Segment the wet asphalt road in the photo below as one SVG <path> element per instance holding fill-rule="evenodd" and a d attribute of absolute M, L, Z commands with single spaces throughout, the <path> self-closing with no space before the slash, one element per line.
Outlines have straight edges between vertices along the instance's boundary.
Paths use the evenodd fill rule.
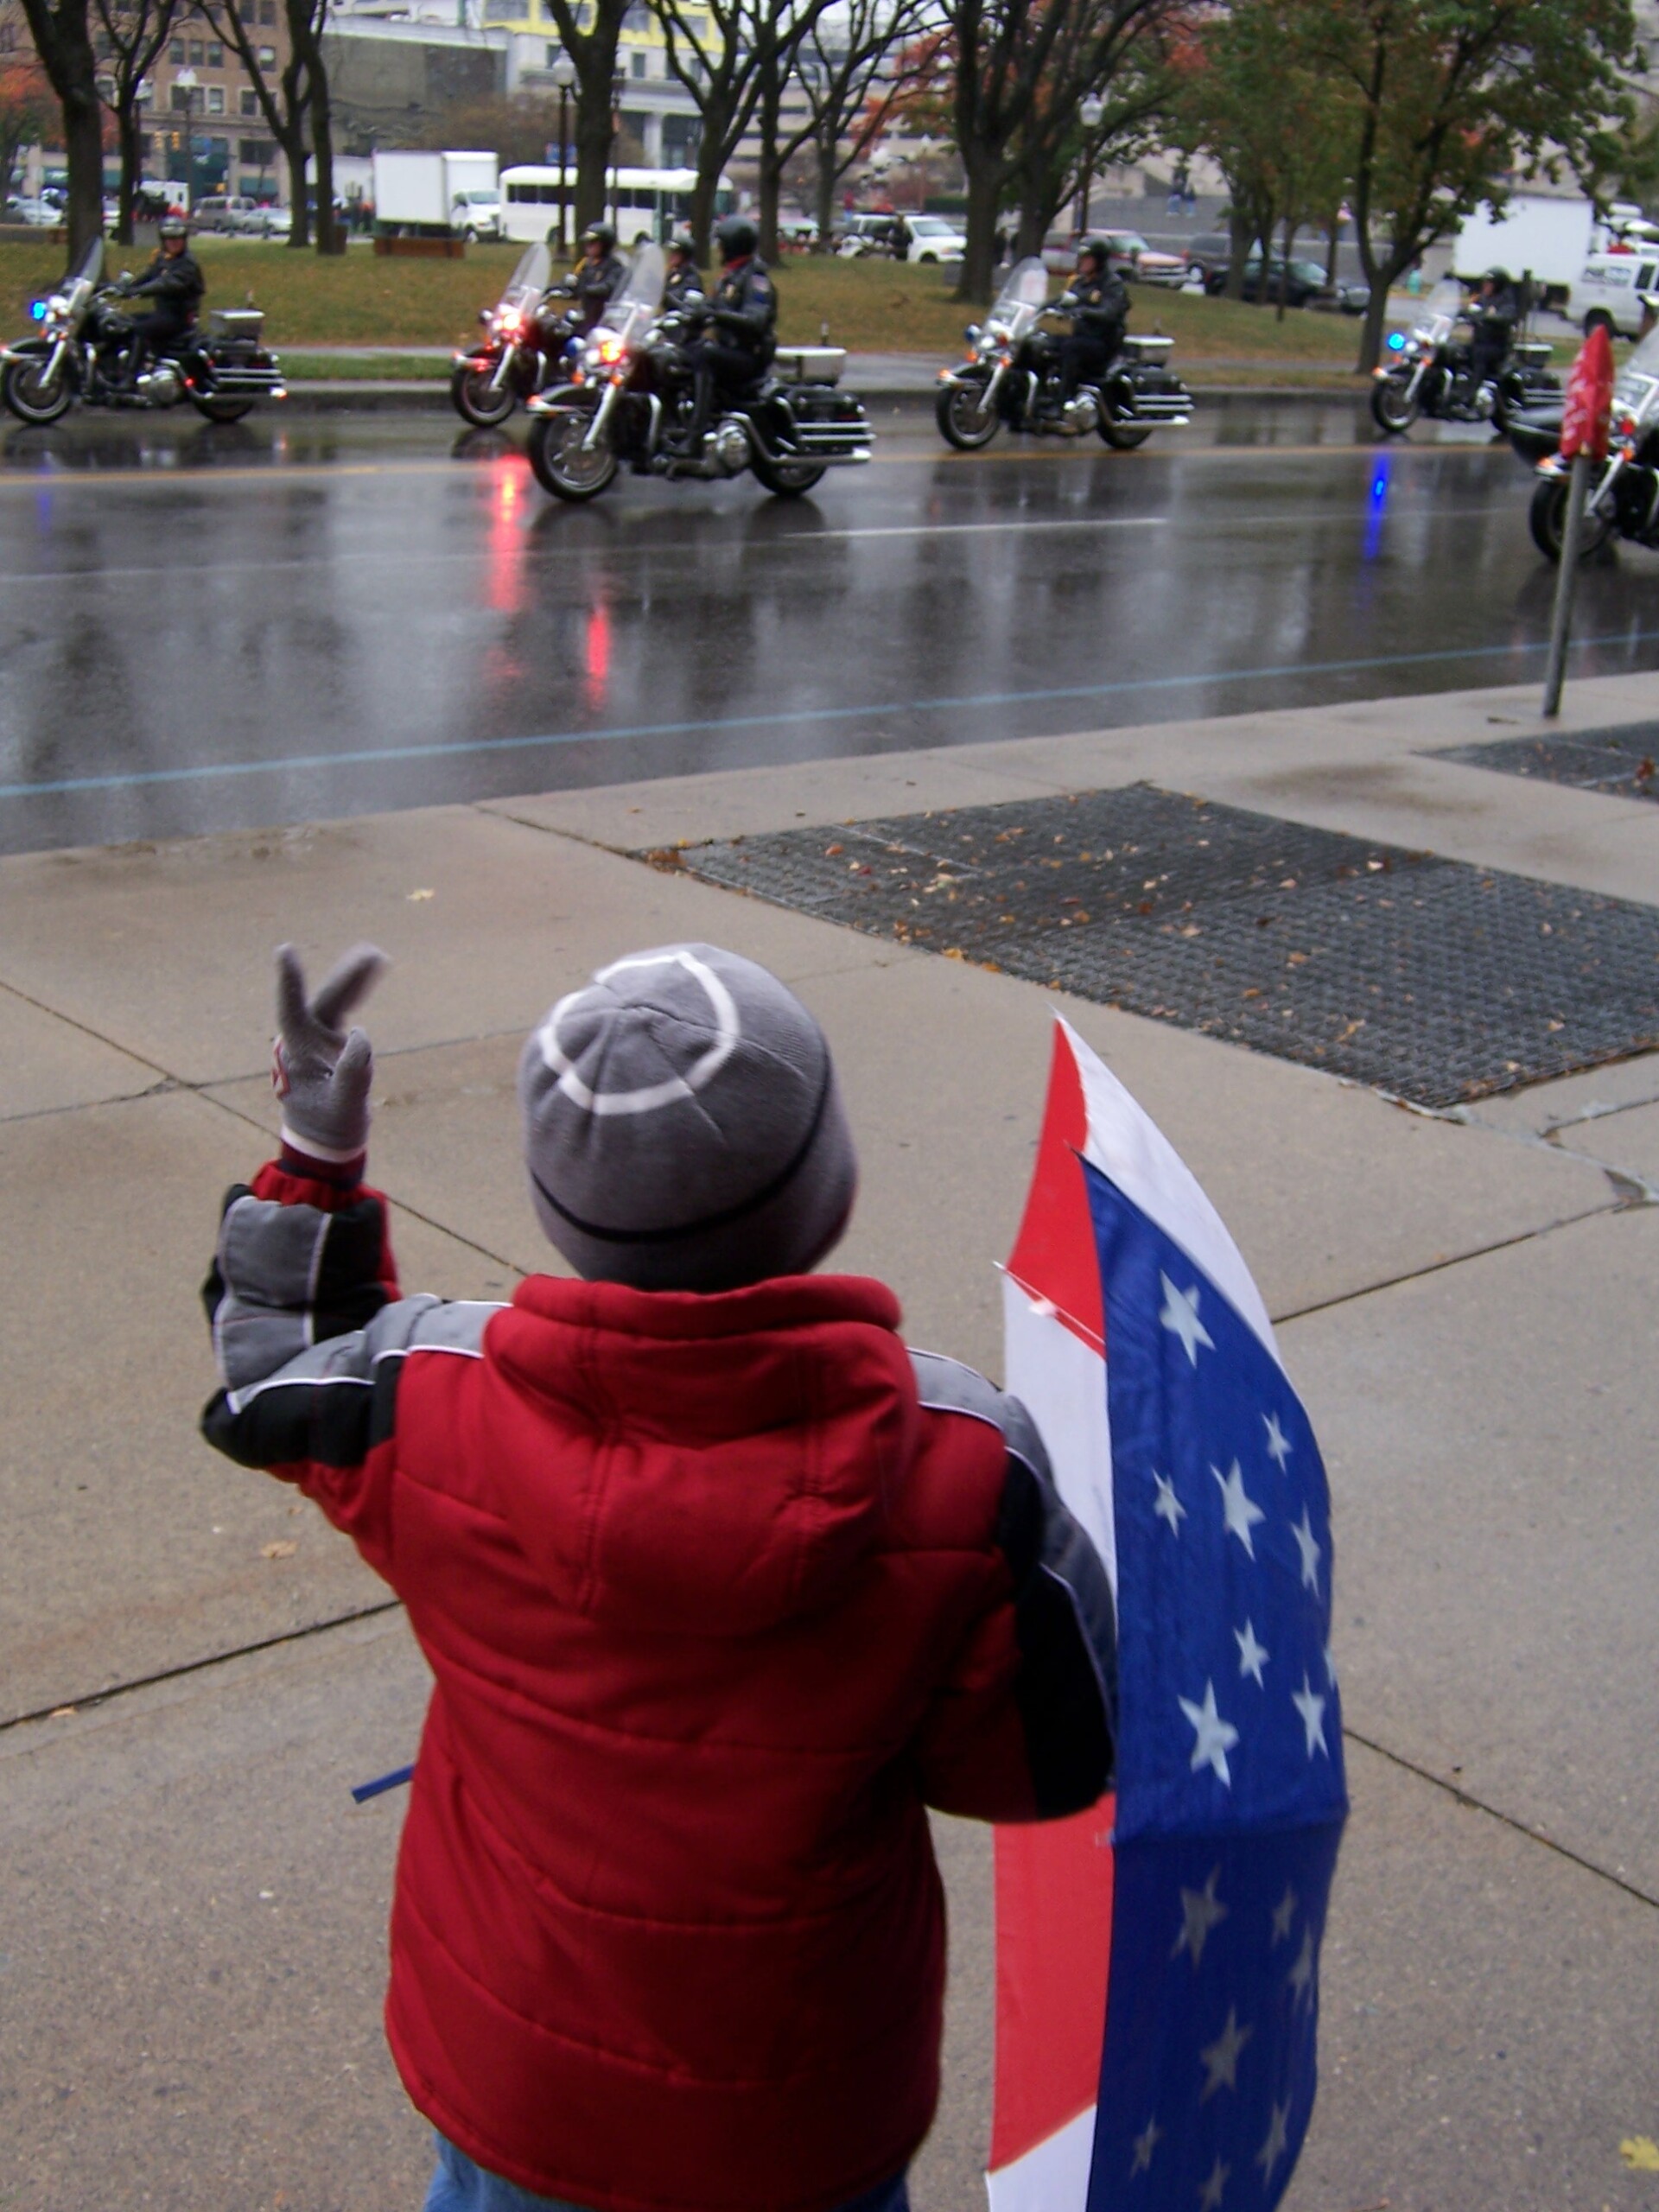
<path fill-rule="evenodd" d="M 1553 581 L 1526 534 L 1529 476 L 1506 448 L 1474 431 L 1421 431 L 1384 451 L 1346 408 L 1253 402 L 1204 406 L 1198 423 L 1128 456 L 1058 440 L 950 456 L 921 412 L 881 408 L 875 466 L 832 474 L 808 501 L 772 501 L 748 480 L 713 486 L 624 478 L 590 508 L 563 508 L 539 492 L 521 454 L 522 429 L 467 434 L 448 416 L 269 416 L 226 429 L 173 417 L 92 419 L 6 436 L 0 461 L 0 851 L 137 839 L 760 763 L 1528 680 L 1540 674 Z M 1652 556 L 1628 552 L 1583 578 L 1576 669 L 1614 673 L 1659 664 L 1659 573 Z"/>

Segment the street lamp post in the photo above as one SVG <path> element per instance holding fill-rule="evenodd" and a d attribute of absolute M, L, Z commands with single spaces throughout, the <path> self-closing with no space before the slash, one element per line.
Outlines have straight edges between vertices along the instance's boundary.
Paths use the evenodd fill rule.
<path fill-rule="evenodd" d="M 1080 190 L 1080 233 L 1086 238 L 1090 228 L 1090 200 L 1092 184 L 1092 170 L 1096 149 L 1090 134 L 1098 129 L 1105 112 L 1105 104 L 1098 94 L 1091 92 L 1081 101 L 1079 112 L 1085 133 Z"/>
<path fill-rule="evenodd" d="M 193 213 L 197 197 L 195 158 L 194 138 L 194 118 L 197 92 L 202 89 L 194 70 L 187 68 L 176 74 L 173 80 L 175 88 L 184 90 L 186 96 L 185 127 L 186 180 L 190 209 Z"/>
<path fill-rule="evenodd" d="M 569 54 L 561 53 L 554 64 L 552 74 L 559 92 L 559 175 L 558 195 L 559 221 L 559 251 L 562 257 L 568 255 L 567 105 L 569 91 L 576 74 L 575 66 Z"/>

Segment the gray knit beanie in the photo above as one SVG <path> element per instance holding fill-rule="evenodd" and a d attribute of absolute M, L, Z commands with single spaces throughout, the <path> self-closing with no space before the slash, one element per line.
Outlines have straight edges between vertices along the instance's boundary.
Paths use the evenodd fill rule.
<path fill-rule="evenodd" d="M 825 1037 L 810 1014 L 778 979 L 750 960 L 707 944 L 679 944 L 632 954 L 598 971 L 590 985 L 562 999 L 527 1039 L 519 1061 L 518 1089 L 532 1198 L 546 1235 L 582 1276 L 648 1288 L 715 1292 L 810 1268 L 838 1239 L 850 1211 L 856 1181 L 855 1158 Z"/>

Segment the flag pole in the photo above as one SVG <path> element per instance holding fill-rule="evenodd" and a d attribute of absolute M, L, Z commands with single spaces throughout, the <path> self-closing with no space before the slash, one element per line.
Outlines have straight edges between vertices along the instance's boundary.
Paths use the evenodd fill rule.
<path fill-rule="evenodd" d="M 1558 715 L 1560 705 L 1587 492 L 1590 461 L 1588 454 L 1582 449 L 1573 455 L 1571 464 L 1541 712 L 1547 719 Z"/>

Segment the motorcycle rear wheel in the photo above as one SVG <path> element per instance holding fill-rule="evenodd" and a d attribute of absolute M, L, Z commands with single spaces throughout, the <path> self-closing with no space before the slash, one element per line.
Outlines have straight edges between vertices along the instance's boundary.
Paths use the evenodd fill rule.
<path fill-rule="evenodd" d="M 453 372 L 450 388 L 452 402 L 462 419 L 477 428 L 493 428 L 508 420 L 518 401 L 510 383 L 505 383 L 498 391 L 490 389 L 495 369 L 482 372 L 463 364 Z"/>
<path fill-rule="evenodd" d="M 241 421 L 251 411 L 256 403 L 252 398 L 217 397 L 193 395 L 193 403 L 198 411 L 210 422 L 221 424 L 231 424 Z"/>
<path fill-rule="evenodd" d="M 582 503 L 598 496 L 613 480 L 618 467 L 617 454 L 608 438 L 591 451 L 583 451 L 582 442 L 591 424 L 590 415 L 563 409 L 556 413 L 537 415 L 532 423 L 527 449 L 533 473 L 543 487 L 551 494 L 569 502 Z"/>
<path fill-rule="evenodd" d="M 1102 440 L 1115 450 L 1133 451 L 1143 445 L 1153 434 L 1153 425 L 1125 425 L 1111 420 L 1103 407 L 1096 426 Z"/>
<path fill-rule="evenodd" d="M 751 458 L 750 469 L 759 483 L 774 497 L 788 498 L 802 496 L 813 489 L 826 473 L 825 465 L 809 462 L 779 462 L 769 461 L 757 452 Z"/>
<path fill-rule="evenodd" d="M 1566 474 L 1540 479 L 1535 489 L 1529 512 L 1529 528 L 1535 546 L 1553 565 L 1560 565 L 1569 480 Z M 1612 526 L 1603 515 L 1586 511 L 1583 520 L 1580 556 L 1580 562 L 1602 550 L 1612 535 Z"/>
<path fill-rule="evenodd" d="M 1421 409 L 1417 400 L 1408 397 L 1406 385 L 1390 377 L 1373 383 L 1370 398 L 1370 409 L 1375 424 L 1387 435 L 1402 435 L 1418 417 Z"/>
<path fill-rule="evenodd" d="M 981 450 L 993 441 L 1001 424 L 995 408 L 985 405 L 985 388 L 978 385 L 943 385 L 936 397 L 936 416 L 938 428 L 946 442 L 959 451 Z"/>
<path fill-rule="evenodd" d="M 50 384 L 45 382 L 46 357 L 29 357 L 8 364 L 0 384 L 0 402 L 24 424 L 44 425 L 58 421 L 69 409 L 74 394 L 68 378 L 61 373 Z"/>

